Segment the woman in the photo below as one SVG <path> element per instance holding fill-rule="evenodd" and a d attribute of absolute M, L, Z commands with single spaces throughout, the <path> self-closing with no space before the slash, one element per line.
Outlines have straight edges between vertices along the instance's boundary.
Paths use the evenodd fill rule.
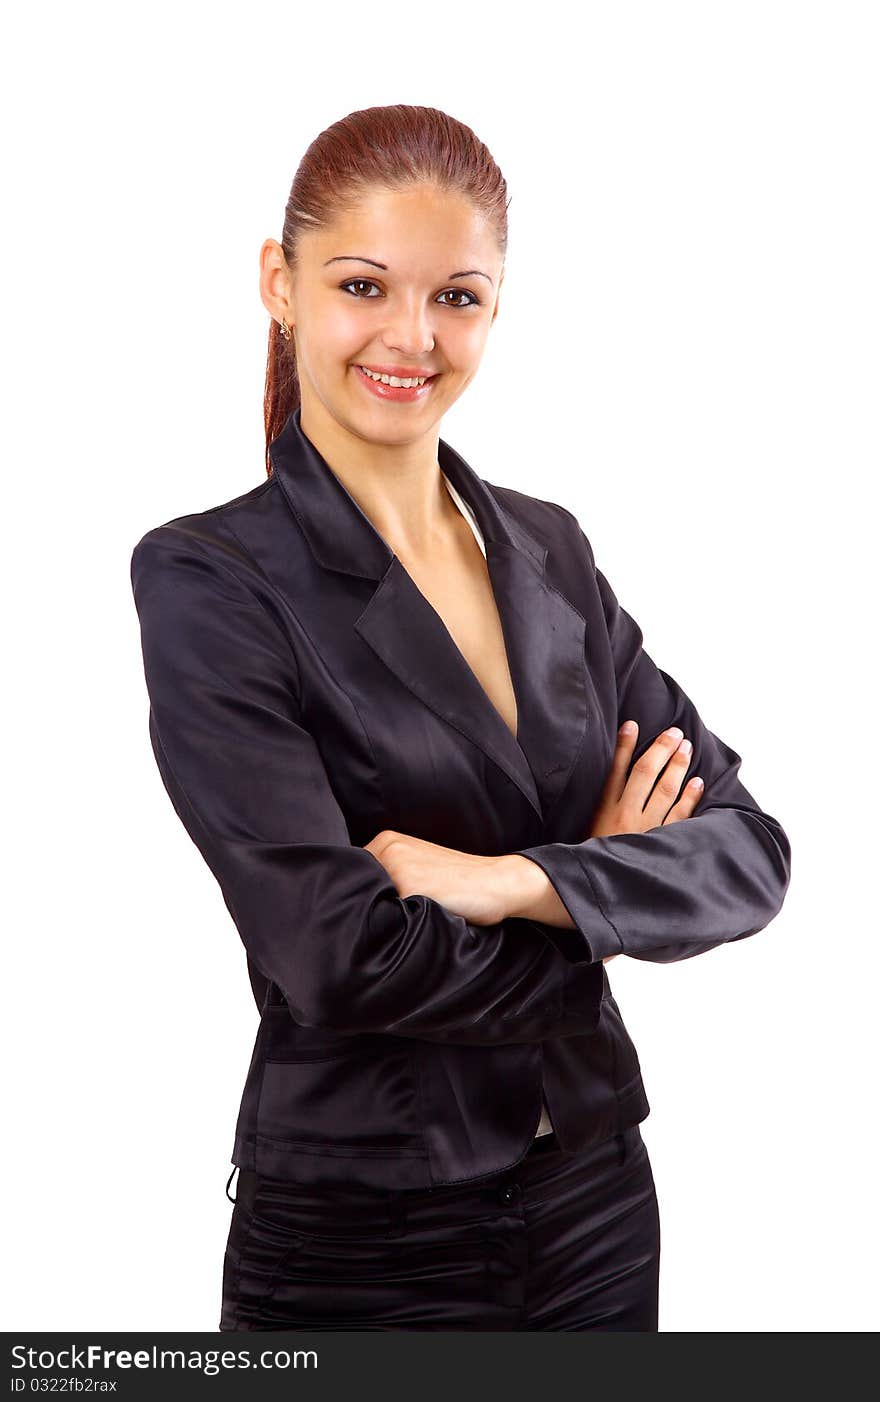
<path fill-rule="evenodd" d="M 441 418 L 475 376 L 498 309 L 506 243 L 506 184 L 489 153 L 468 128 L 432 108 L 395 106 L 352 113 L 313 142 L 294 179 L 281 240 L 261 248 L 261 297 L 272 318 L 266 398 L 267 480 L 234 500 L 147 531 L 132 556 L 156 761 L 177 813 L 215 875 L 242 939 L 261 1020 L 239 1111 L 232 1158 L 239 1171 L 223 1275 L 222 1329 L 658 1330 L 659 1221 L 652 1173 L 638 1124 L 649 1112 L 639 1064 L 603 968 L 618 953 L 664 962 L 688 957 L 762 929 L 780 909 L 790 874 L 787 836 L 738 781 L 739 756 L 706 728 L 684 691 L 645 653 L 637 624 L 620 606 L 575 518 L 561 505 L 486 482 L 438 435 Z"/>

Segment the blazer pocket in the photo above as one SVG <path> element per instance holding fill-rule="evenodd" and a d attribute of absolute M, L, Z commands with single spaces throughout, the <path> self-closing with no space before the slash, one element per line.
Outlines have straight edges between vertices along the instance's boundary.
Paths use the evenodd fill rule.
<path fill-rule="evenodd" d="M 294 1148 L 337 1155 L 392 1154 L 408 1149 L 422 1151 L 417 1074 L 411 1050 L 403 1039 L 361 1037 L 338 1038 L 334 1049 L 329 1037 L 323 1046 L 315 1038 L 310 1045 L 291 1046 L 279 1057 L 270 1043 L 263 1068 L 262 1083 L 257 1113 L 257 1138 L 290 1145 Z"/>

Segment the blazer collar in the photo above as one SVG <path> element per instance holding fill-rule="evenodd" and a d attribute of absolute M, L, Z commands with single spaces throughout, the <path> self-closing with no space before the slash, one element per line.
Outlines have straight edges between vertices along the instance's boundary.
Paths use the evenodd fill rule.
<path fill-rule="evenodd" d="M 543 822 L 561 793 L 577 758 L 587 723 L 585 621 L 581 613 L 545 580 L 547 546 L 499 503 L 489 486 L 443 438 L 438 441 L 438 464 L 472 509 L 486 544 L 486 560 L 504 635 L 518 711 L 517 737 L 513 736 L 435 610 L 419 590 L 396 555 L 302 430 L 300 407 L 295 408 L 269 449 L 274 474 L 319 564 L 326 569 L 375 581 L 376 587 L 354 626 L 359 635 L 406 687 L 439 716 L 461 732 L 508 775 Z"/>

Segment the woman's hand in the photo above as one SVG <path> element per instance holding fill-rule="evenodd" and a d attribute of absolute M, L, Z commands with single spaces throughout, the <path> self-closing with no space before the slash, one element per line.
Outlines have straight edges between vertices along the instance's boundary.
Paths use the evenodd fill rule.
<path fill-rule="evenodd" d="M 679 799 L 682 781 L 690 760 L 692 746 L 677 726 L 661 733 L 630 770 L 630 763 L 637 741 L 639 725 L 632 719 L 621 727 L 613 761 L 588 833 L 588 838 L 625 833 L 639 833 L 660 825 L 666 825 L 690 817 L 702 796 L 702 781 L 695 777 L 690 780 Z M 604 958 L 603 963 L 619 956 L 615 954 Z"/>
<path fill-rule="evenodd" d="M 677 798 L 690 760 L 693 747 L 677 726 L 660 734 L 628 772 L 637 741 L 639 725 L 633 720 L 624 723 L 618 734 L 618 741 L 611 767 L 591 823 L 588 838 L 625 833 L 639 833 L 690 817 L 702 796 L 702 781 L 695 777 L 690 780 L 681 798 Z"/>
<path fill-rule="evenodd" d="M 365 847 L 384 867 L 401 897 L 419 894 L 435 900 L 473 924 L 490 925 L 506 918 L 509 895 L 506 858 L 480 856 L 463 852 L 392 830 L 382 830 Z"/>

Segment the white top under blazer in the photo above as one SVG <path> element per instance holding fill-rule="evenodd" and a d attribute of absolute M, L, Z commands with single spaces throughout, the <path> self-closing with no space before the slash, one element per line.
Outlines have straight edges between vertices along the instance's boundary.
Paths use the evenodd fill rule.
<path fill-rule="evenodd" d="M 441 472 L 451 496 L 469 524 L 485 558 L 486 555 L 484 539 L 471 509 L 445 474 Z M 553 1132 L 553 1127 L 545 1100 L 542 1097 L 542 1108 L 540 1120 L 535 1137 Z"/>

